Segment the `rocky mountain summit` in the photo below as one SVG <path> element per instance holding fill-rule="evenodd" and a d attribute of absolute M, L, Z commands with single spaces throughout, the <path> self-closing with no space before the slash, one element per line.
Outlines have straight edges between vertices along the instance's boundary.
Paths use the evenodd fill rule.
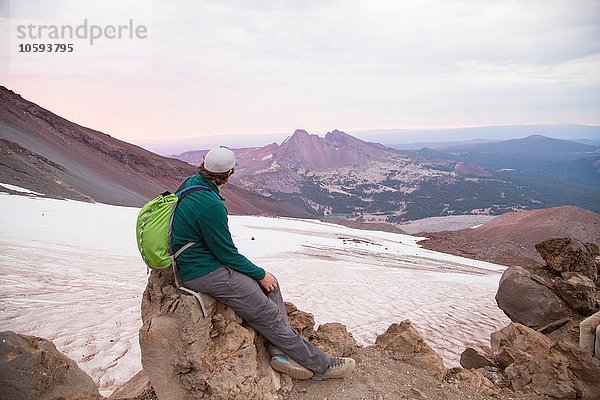
<path fill-rule="evenodd" d="M 600 259 L 598 246 L 583 244 L 573 239 L 561 238 L 540 243 L 538 247 L 547 263 L 543 270 L 527 270 L 526 280 L 517 266 L 507 269 L 497 295 L 499 305 L 514 322 L 491 335 L 489 344 L 472 344 L 461 355 L 461 368 L 447 368 L 440 357 L 408 320 L 394 323 L 369 347 L 359 347 L 344 325 L 329 322 L 315 329 L 314 317 L 287 302 L 286 309 L 292 325 L 299 333 L 333 356 L 351 356 L 357 360 L 357 369 L 345 379 L 320 382 L 296 381 L 271 369 L 265 340 L 246 324 L 231 309 L 203 294 L 208 314 L 203 316 L 195 298 L 174 288 L 172 271 L 152 271 L 142 302 L 143 325 L 139 332 L 143 370 L 111 395 L 108 400 L 205 399 L 370 399 L 597 399 L 600 395 L 600 359 L 578 349 L 579 320 L 599 309 L 598 288 Z M 36 398 L 95 399 L 100 398 L 85 378 L 72 361 L 59 354 L 49 342 L 5 332 L 0 347 L 0 388 L 11 388 L 9 399 L 26 399 L 36 392 Z M 555 295 L 564 305 L 543 308 L 542 303 Z M 14 386 L 15 376 L 33 377 Z M 51 368 L 38 360 L 54 360 Z M 43 385 L 37 384 L 36 376 L 44 376 Z M 555 314 L 563 310 L 565 317 Z M 544 286 L 534 290 L 533 285 Z"/>
<path fill-rule="evenodd" d="M 333 215 L 360 222 L 376 222 L 399 223 L 404 221 L 436 216 L 475 214 L 499 215 L 506 212 L 546 207 L 572 203 L 596 210 L 595 197 L 599 190 L 595 160 L 599 157 L 595 147 L 564 141 L 562 153 L 556 152 L 557 140 L 534 140 L 535 136 L 514 142 L 510 141 L 491 144 L 487 147 L 440 152 L 425 148 L 418 151 L 403 151 L 359 139 L 339 130 L 330 131 L 323 137 L 298 129 L 279 145 L 275 142 L 263 147 L 233 149 L 241 163 L 231 181 L 243 188 L 284 202 L 293 204 L 316 216 Z M 200 163 L 206 151 L 189 151 L 175 157 L 195 165 Z M 531 140 L 539 153 L 552 155 L 549 159 L 527 158 L 518 150 L 532 147 Z M 519 158 L 512 158 L 505 154 L 514 148 Z M 546 165 L 552 165 L 551 173 L 544 170 Z"/>
<path fill-rule="evenodd" d="M 235 184 L 248 190 L 302 207 L 308 212 L 318 216 L 342 214 L 353 220 L 372 222 L 395 222 L 429 216 L 439 204 L 439 198 L 423 201 L 422 197 L 429 198 L 441 188 L 450 185 L 456 189 L 455 184 L 480 187 L 490 175 L 482 168 L 472 164 L 466 165 L 446 160 L 430 160 L 378 144 L 364 141 L 338 130 L 334 130 L 321 137 L 299 129 L 279 145 L 273 143 L 261 148 L 247 148 L 234 150 L 241 163 L 231 179 Z M 191 163 L 200 163 L 205 151 L 183 153 L 176 157 Z M 469 212 L 476 206 L 467 209 L 461 207 L 462 211 Z M 454 205 L 447 205 L 446 210 L 452 209 Z M 481 190 L 472 189 L 469 193 Z"/>

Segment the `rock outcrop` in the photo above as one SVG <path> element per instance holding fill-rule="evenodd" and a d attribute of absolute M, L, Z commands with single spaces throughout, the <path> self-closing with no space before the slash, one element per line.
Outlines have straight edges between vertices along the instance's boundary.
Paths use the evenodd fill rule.
<path fill-rule="evenodd" d="M 0 332 L 0 398 L 8 400 L 53 400 L 57 399 L 72 400 L 98 400 L 102 399 L 92 378 L 79 368 L 75 362 L 58 351 L 52 342 L 42 338 L 17 334 L 11 331 Z"/>
<path fill-rule="evenodd" d="M 586 276 L 573 272 L 563 272 L 560 279 L 556 280 L 554 287 L 559 296 L 573 309 L 581 315 L 590 315 L 594 313 L 598 306 L 598 292 L 594 283 L 591 279 Z"/>
<path fill-rule="evenodd" d="M 358 346 L 351 333 L 348 332 L 345 325 L 338 323 L 327 323 L 320 326 L 315 330 L 315 323 L 314 316 L 310 313 L 299 310 L 295 305 L 289 302 L 285 302 L 286 310 L 291 326 L 304 337 L 313 343 L 329 355 L 336 357 L 348 357 L 353 355 Z"/>
<path fill-rule="evenodd" d="M 460 363 L 463 368 L 470 369 L 475 369 L 484 368 L 487 366 L 491 367 L 494 366 L 492 352 L 490 348 L 486 346 L 478 344 L 470 344 L 461 355 L 460 359 Z"/>
<path fill-rule="evenodd" d="M 432 349 L 418 332 L 409 320 L 405 320 L 398 324 L 393 324 L 382 334 L 376 338 L 375 346 L 387 352 L 390 356 L 401 360 L 409 364 L 427 371 L 427 373 L 440 379 L 445 375 L 445 369 L 442 358 Z"/>
<path fill-rule="evenodd" d="M 543 334 L 518 323 L 512 323 L 498 332 L 491 333 L 491 355 L 487 351 L 493 365 L 469 370 L 477 372 L 487 378 L 497 387 L 509 387 L 516 391 L 556 399 L 599 399 L 600 395 L 600 361 L 578 349 L 578 324 L 571 324 L 557 341 L 553 341 Z M 470 378 L 477 384 L 478 378 Z M 464 350 L 468 355 L 473 350 Z"/>
<path fill-rule="evenodd" d="M 514 322 L 491 335 L 491 350 L 481 346 L 468 348 L 461 357 L 461 364 L 480 372 L 497 386 L 509 386 L 515 391 L 558 399 L 600 399 L 600 360 L 579 349 L 579 321 L 598 310 L 600 289 L 598 285 L 599 251 L 598 246 L 589 243 L 585 244 L 573 239 L 559 238 L 545 241 L 535 246 L 546 262 L 545 268 L 528 270 L 520 267 L 511 267 L 503 274 L 496 297 L 499 306 Z"/>
<path fill-rule="evenodd" d="M 229 308 L 207 295 L 203 295 L 208 314 L 205 319 L 195 298 L 175 289 L 172 270 L 161 271 L 152 271 L 142 302 L 142 315 L 143 325 L 139 332 L 143 368 L 149 378 L 158 398 L 174 400 L 205 399 L 276 399 L 278 394 L 291 388 L 291 379 L 272 370 L 265 339 L 252 328 L 248 326 Z"/>
<path fill-rule="evenodd" d="M 530 271 L 518 266 L 514 266 L 509 268 L 503 273 L 496 296 L 496 301 L 498 305 L 511 320 L 535 329 L 542 329 L 558 321 L 563 321 L 572 315 L 572 310 L 564 300 L 554 292 L 551 286 L 546 285 L 544 280 Z"/>
<path fill-rule="evenodd" d="M 598 270 L 600 266 L 600 259 L 596 258 L 600 255 L 600 249 L 598 245 L 593 243 L 583 243 L 578 240 L 569 238 L 556 238 L 547 240 L 536 245 L 536 249 L 545 261 L 547 266 L 557 273 L 570 272 L 578 272 L 596 282 L 598 281 Z"/>
<path fill-rule="evenodd" d="M 581 319 L 596 312 L 600 305 L 600 288 L 598 278 L 598 271 L 600 267 L 600 251 L 597 245 L 590 243 L 585 244 L 575 239 L 563 238 L 554 238 L 537 244 L 536 248 L 547 263 L 542 269 L 527 269 L 517 266 L 512 266 L 505 271 L 501 279 L 496 297 L 497 304 L 513 322 L 517 322 L 544 333 L 550 333 L 556 330 L 572 319 Z"/>

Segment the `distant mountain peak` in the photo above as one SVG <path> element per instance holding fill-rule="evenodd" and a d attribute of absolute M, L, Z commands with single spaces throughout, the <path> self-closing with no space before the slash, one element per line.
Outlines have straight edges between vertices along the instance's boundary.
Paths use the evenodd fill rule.
<path fill-rule="evenodd" d="M 356 139 L 350 135 L 342 131 L 335 129 L 333 131 L 329 132 L 325 135 L 324 139 L 328 141 L 336 142 L 340 141 L 344 142 L 348 140 L 349 138 Z"/>
<path fill-rule="evenodd" d="M 292 135 L 292 137 L 297 136 L 295 137 L 302 136 L 312 136 L 306 130 L 302 129 L 296 129 Z"/>
<path fill-rule="evenodd" d="M 539 134 L 533 134 L 528 136 L 524 139 L 535 140 L 539 140 L 550 139 L 549 137 Z"/>
<path fill-rule="evenodd" d="M 337 146 L 347 146 L 353 144 L 360 147 L 367 145 L 368 147 L 368 143 L 361 140 L 340 130 L 334 129 L 333 131 L 329 132 L 325 135 L 324 140 L 331 142 Z"/>

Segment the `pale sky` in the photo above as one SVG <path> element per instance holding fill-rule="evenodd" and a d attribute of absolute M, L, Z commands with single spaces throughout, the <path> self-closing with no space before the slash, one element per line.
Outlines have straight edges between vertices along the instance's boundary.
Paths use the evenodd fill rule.
<path fill-rule="evenodd" d="M 280 133 L 302 128 L 314 133 L 337 129 L 348 131 L 385 128 L 420 128 L 523 124 L 574 123 L 600 125 L 600 0 L 505 1 L 495 0 L 316 1 L 202 1 L 147 1 L 0 0 L 0 31 L 2 35 L 1 84 L 68 119 L 128 141 L 225 134 Z M 130 19 L 149 28 L 146 40 L 101 40 L 93 46 L 77 40 L 73 54 L 38 54 L 25 61 L 16 51 L 17 44 L 37 41 L 17 41 L 15 26 L 20 23 L 79 24 L 85 18 L 100 25 L 126 23 Z M 69 43 L 73 40 L 53 40 L 57 43 Z"/>

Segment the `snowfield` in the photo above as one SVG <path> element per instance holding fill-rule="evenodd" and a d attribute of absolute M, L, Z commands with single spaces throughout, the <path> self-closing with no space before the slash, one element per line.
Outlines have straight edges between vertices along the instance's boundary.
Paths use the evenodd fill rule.
<path fill-rule="evenodd" d="M 275 275 L 280 282 L 285 299 L 294 303 L 301 309 L 313 313 L 318 324 L 336 321 L 343 323 L 362 345 L 370 344 L 392 323 L 410 319 L 449 366 L 455 366 L 466 342 L 489 343 L 489 334 L 510 322 L 497 307 L 494 300 L 499 279 L 505 267 L 430 251 L 416 246 L 417 237 L 376 231 L 364 231 L 316 221 L 264 217 L 230 216 L 230 226 L 240 252 Z M 145 265 L 137 253 L 134 230 L 138 209 L 37 197 L 32 193 L 22 196 L 0 193 L 0 322 L 2 329 L 51 339 L 58 349 L 76 361 L 98 384 L 105 395 L 142 369 L 137 333 L 141 326 L 140 305 L 147 278 Z"/>

